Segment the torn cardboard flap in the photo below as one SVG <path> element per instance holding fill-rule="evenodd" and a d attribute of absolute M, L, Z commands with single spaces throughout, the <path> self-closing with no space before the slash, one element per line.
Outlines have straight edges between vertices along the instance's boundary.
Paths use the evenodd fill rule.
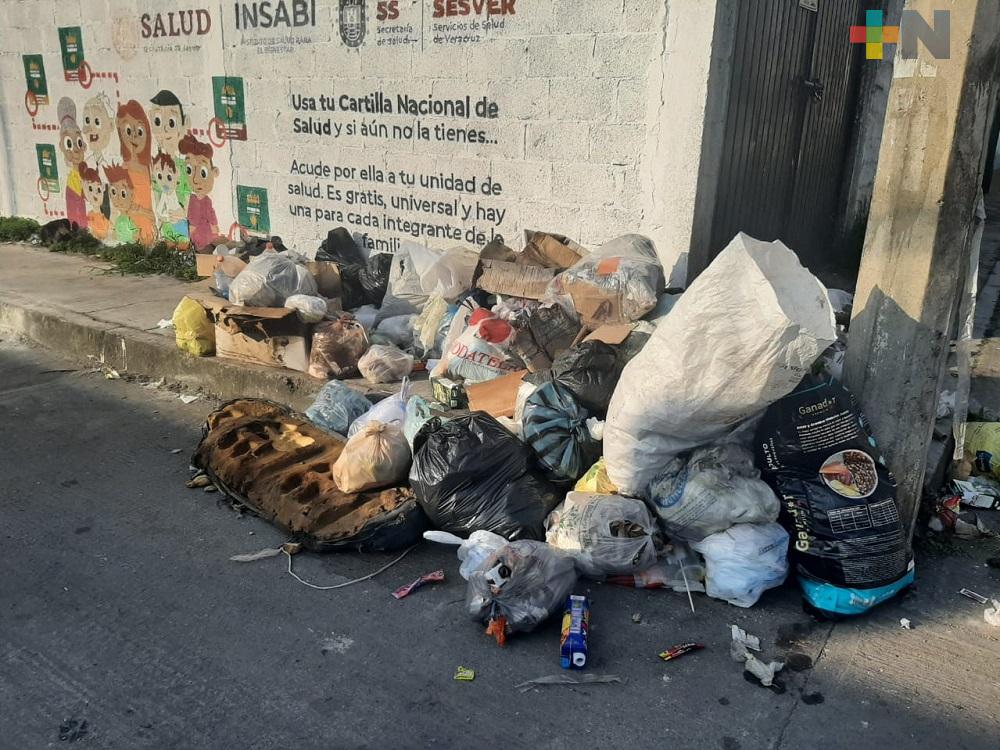
<path fill-rule="evenodd" d="M 514 417 L 517 394 L 523 378 L 528 371 L 522 370 L 479 383 L 465 385 L 470 411 L 483 411 L 495 417 Z"/>
<path fill-rule="evenodd" d="M 285 367 L 304 372 L 308 370 L 309 338 L 309 327 L 299 319 L 295 311 L 287 308 L 260 308 L 236 306 L 225 306 L 214 309 L 205 306 L 215 323 L 217 356 L 261 365 Z"/>
<path fill-rule="evenodd" d="M 517 262 L 523 264 L 534 265 L 562 270 L 571 267 L 589 253 L 584 247 L 563 235 L 547 233 L 533 230 L 525 230 L 525 248 L 518 254 Z"/>
<path fill-rule="evenodd" d="M 611 345 L 618 345 L 625 341 L 634 328 L 634 324 L 629 323 L 627 324 L 603 325 L 598 328 L 584 338 L 584 341 L 596 340 Z"/>
<path fill-rule="evenodd" d="M 222 270 L 227 276 L 236 277 L 248 264 L 236 256 L 210 253 L 195 253 L 196 272 L 199 277 L 212 277 L 217 270 Z"/>
<path fill-rule="evenodd" d="M 556 274 L 557 270 L 537 266 L 505 261 L 484 259 L 480 263 L 481 272 L 476 282 L 478 288 L 491 293 L 537 300 L 542 299 L 549 283 Z"/>

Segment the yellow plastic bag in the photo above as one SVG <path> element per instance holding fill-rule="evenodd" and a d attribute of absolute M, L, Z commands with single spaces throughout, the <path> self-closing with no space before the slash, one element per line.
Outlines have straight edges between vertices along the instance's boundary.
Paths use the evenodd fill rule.
<path fill-rule="evenodd" d="M 610 495 L 618 493 L 618 489 L 609 479 L 606 470 L 605 461 L 602 457 L 579 479 L 574 488 L 574 491 Z"/>
<path fill-rule="evenodd" d="M 195 356 L 206 356 L 213 355 L 215 351 L 215 330 L 203 306 L 193 298 L 185 296 L 179 303 L 173 312 L 172 321 L 175 332 L 175 338 L 178 348 Z"/>
<path fill-rule="evenodd" d="M 1000 479 L 1000 422 L 968 422 L 966 426 L 966 431 L 964 449 L 966 456 L 972 463 L 976 470 L 981 473 L 989 472 L 996 478 Z"/>

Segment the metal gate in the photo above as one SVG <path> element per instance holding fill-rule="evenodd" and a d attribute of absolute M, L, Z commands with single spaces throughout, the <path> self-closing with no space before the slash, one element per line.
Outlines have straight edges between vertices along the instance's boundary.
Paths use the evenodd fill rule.
<path fill-rule="evenodd" d="M 850 43 L 849 26 L 862 23 L 861 0 L 756 0 L 738 3 L 732 74 L 715 213 L 713 217 L 709 257 L 714 257 L 740 230 L 762 240 L 780 239 L 792 248 L 806 265 L 817 271 L 839 265 L 830 253 L 858 89 L 860 54 Z"/>

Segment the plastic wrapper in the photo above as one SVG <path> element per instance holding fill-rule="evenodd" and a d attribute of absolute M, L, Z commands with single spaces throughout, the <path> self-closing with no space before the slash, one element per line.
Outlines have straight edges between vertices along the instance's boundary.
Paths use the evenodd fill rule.
<path fill-rule="evenodd" d="M 600 456 L 600 443 L 592 438 L 586 424 L 589 413 L 578 404 L 570 391 L 558 383 L 553 382 L 540 386 L 527 399 L 522 420 L 522 432 L 524 440 L 534 451 L 552 481 L 574 481 Z"/>
<path fill-rule="evenodd" d="M 568 310 L 575 311 L 584 326 L 592 330 L 606 324 L 614 325 L 637 321 L 656 306 L 658 296 L 663 288 L 663 271 L 652 241 L 640 235 L 627 234 L 607 242 L 590 255 L 584 257 L 571 267 L 554 277 L 547 290 L 545 301 L 555 301 Z"/>
<path fill-rule="evenodd" d="M 402 427 L 405 421 L 406 409 L 407 402 L 410 397 L 410 384 L 408 379 L 404 378 L 397 393 L 378 402 L 354 422 L 347 433 L 349 437 L 354 435 L 370 421 L 376 421 L 386 424 L 392 424 Z"/>
<path fill-rule="evenodd" d="M 734 605 L 746 608 L 754 605 L 765 590 L 779 586 L 784 582 L 788 572 L 788 548 L 789 536 L 783 527 L 776 523 L 761 524 L 738 524 L 691 545 L 693 549 L 704 556 L 706 565 L 706 593 L 711 597 L 725 600 Z"/>
<path fill-rule="evenodd" d="M 442 420 L 446 420 L 448 411 L 446 406 L 435 401 L 430 401 L 414 394 L 406 403 L 405 415 L 403 429 L 406 439 L 412 451 L 414 447 L 414 442 L 418 433 L 429 420 L 436 417 Z"/>
<path fill-rule="evenodd" d="M 326 317 L 328 309 L 327 300 L 323 297 L 297 294 L 289 297 L 285 300 L 284 307 L 295 310 L 300 320 L 306 323 L 317 323 L 321 321 Z"/>
<path fill-rule="evenodd" d="M 467 328 L 443 354 L 443 357 L 434 374 L 439 370 L 450 377 L 463 379 L 469 383 L 483 382 L 522 369 L 522 363 L 511 350 L 514 331 L 510 325 L 485 308 L 478 308 L 469 315 Z"/>
<path fill-rule="evenodd" d="M 555 487 L 533 472 L 533 452 L 493 418 L 481 411 L 447 420 L 432 419 L 417 436 L 410 482 L 435 527 L 464 537 L 477 530 L 488 530 L 510 539 L 524 538 L 540 540 L 544 538 L 544 519 L 561 499 Z"/>
<path fill-rule="evenodd" d="M 581 574 L 594 579 L 601 579 L 608 575 L 628 574 L 647 569 L 656 562 L 657 555 L 654 540 L 656 524 L 642 500 L 614 495 L 592 494 L 572 491 L 568 493 L 564 502 L 553 511 L 546 521 L 547 529 L 546 540 L 549 544 L 570 554 L 574 559 Z"/>
<path fill-rule="evenodd" d="M 613 495 L 618 494 L 618 490 L 612 482 L 608 479 L 605 462 L 602 456 L 598 461 L 593 464 L 583 476 L 579 479 L 574 487 L 575 491 L 601 494 L 606 495 Z"/>
<path fill-rule="evenodd" d="M 305 414 L 312 423 L 325 430 L 341 437 L 346 436 L 353 422 L 372 408 L 371 402 L 361 394 L 338 380 L 331 380 L 324 385 Z"/>
<path fill-rule="evenodd" d="M 417 315 L 402 315 L 383 319 L 376 325 L 376 333 L 383 335 L 395 346 L 401 349 L 408 349 L 413 345 L 414 331 L 414 325 Z"/>
<path fill-rule="evenodd" d="M 670 537 L 691 541 L 698 541 L 738 523 L 769 523 L 777 520 L 780 508 L 779 500 L 769 486 L 759 478 L 761 473 L 755 467 L 752 453 L 741 445 L 734 443 L 723 443 L 697 449 L 690 453 L 674 458 L 650 484 L 649 497 L 662 525 Z"/>
<path fill-rule="evenodd" d="M 362 325 L 349 315 L 344 315 L 336 320 L 319 323 L 314 328 L 308 371 L 310 375 L 317 378 L 326 379 L 331 377 L 341 379 L 353 377 L 358 374 L 358 362 L 368 348 L 368 337 Z"/>
<path fill-rule="evenodd" d="M 340 456 L 332 467 L 332 475 L 341 491 L 350 493 L 398 484 L 405 479 L 409 469 L 411 453 L 400 426 L 395 424 L 385 424 L 375 421 L 370 421 L 347 441 Z"/>
<path fill-rule="evenodd" d="M 795 388 L 817 357 L 836 338 L 833 313 L 821 282 L 799 263 L 794 253 L 779 242 L 764 243 L 740 234 L 684 292 L 673 309 L 657 326 L 646 344 L 625 367 L 609 406 L 604 444 L 609 478 L 627 495 L 644 496 L 652 479 L 673 456 L 721 439 L 734 428 Z"/>
<path fill-rule="evenodd" d="M 317 296 L 317 289 L 315 279 L 306 267 L 296 262 L 284 253 L 265 252 L 251 259 L 247 266 L 234 278 L 229 287 L 229 300 L 237 305 L 252 307 L 282 307 L 288 297 L 295 295 Z"/>
<path fill-rule="evenodd" d="M 401 380 L 412 372 L 414 357 L 402 351 L 394 345 L 372 345 L 358 362 L 358 368 L 364 378 L 372 384 L 396 382 Z"/>
<path fill-rule="evenodd" d="M 446 329 L 442 333 L 442 328 L 449 319 L 449 304 L 439 295 L 432 295 L 421 312 L 413 321 L 411 338 L 418 354 L 425 358 L 440 356 L 440 349 Z"/>
<path fill-rule="evenodd" d="M 186 296 L 181 299 L 173 312 L 171 320 L 173 324 L 176 345 L 181 350 L 195 356 L 208 356 L 213 354 L 215 350 L 215 331 L 214 326 L 205 309 L 198 301 Z"/>
<path fill-rule="evenodd" d="M 597 340 L 583 341 L 558 355 L 548 370 L 525 376 L 531 382 L 538 384 L 554 380 L 570 391 L 582 407 L 601 417 L 605 415 L 621 373 L 623 366 L 615 347 Z"/>
<path fill-rule="evenodd" d="M 757 459 L 765 478 L 782 498 L 781 522 L 796 539 L 790 554 L 807 603 L 833 615 L 856 615 L 902 591 L 913 579 L 913 565 L 899 513 L 895 479 L 885 465 L 868 424 L 849 392 L 840 383 L 808 377 L 794 392 L 770 406 L 758 426 L 756 438 Z"/>
<path fill-rule="evenodd" d="M 468 579 L 466 603 L 467 611 L 473 619 L 484 623 L 502 616 L 506 621 L 506 632 L 529 632 L 556 612 L 561 612 L 565 601 L 577 580 L 576 569 L 572 558 L 542 542 L 527 540 L 509 542 L 484 559 L 480 567 L 471 573 Z"/>

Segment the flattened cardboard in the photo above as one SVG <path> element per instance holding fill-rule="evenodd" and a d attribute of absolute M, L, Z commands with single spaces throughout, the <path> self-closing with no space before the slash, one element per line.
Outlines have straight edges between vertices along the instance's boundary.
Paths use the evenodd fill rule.
<path fill-rule="evenodd" d="M 216 355 L 223 358 L 267 366 L 287 368 L 304 372 L 308 371 L 309 349 L 309 327 L 299 319 L 295 311 L 287 308 L 260 308 L 237 306 L 224 306 L 214 309 L 205 306 L 215 323 L 216 343 Z"/>
<path fill-rule="evenodd" d="M 209 277 L 213 276 L 216 270 L 222 269 L 227 275 L 232 276 L 236 275 L 245 268 L 247 264 L 239 258 L 233 255 L 229 255 L 202 253 L 195 253 L 196 265 L 196 271 L 199 277 Z"/>
<path fill-rule="evenodd" d="M 518 255 L 517 262 L 519 263 L 563 270 L 570 267 L 589 253 L 585 248 L 572 240 L 562 235 L 531 230 L 525 230 L 525 247 Z"/>
<path fill-rule="evenodd" d="M 585 337 L 583 341 L 596 340 L 611 345 L 617 345 L 622 343 L 632 331 L 634 324 L 630 324 L 605 325 L 601 326 Z"/>
<path fill-rule="evenodd" d="M 483 411 L 495 417 L 513 417 L 518 390 L 522 382 L 523 377 L 528 371 L 522 370 L 487 381 L 467 385 L 466 390 L 470 411 Z"/>
<path fill-rule="evenodd" d="M 491 293 L 537 300 L 542 299 L 549 283 L 558 271 L 554 269 L 503 261 L 485 259 L 480 261 L 481 272 L 475 284 L 478 288 Z"/>

